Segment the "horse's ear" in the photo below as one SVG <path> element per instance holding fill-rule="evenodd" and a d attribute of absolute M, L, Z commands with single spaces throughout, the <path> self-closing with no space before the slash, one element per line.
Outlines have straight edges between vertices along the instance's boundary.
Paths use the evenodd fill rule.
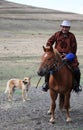
<path fill-rule="evenodd" d="M 43 45 L 43 49 L 45 53 L 46 49 Z"/>
<path fill-rule="evenodd" d="M 53 51 L 53 46 L 50 46 L 50 50 Z"/>

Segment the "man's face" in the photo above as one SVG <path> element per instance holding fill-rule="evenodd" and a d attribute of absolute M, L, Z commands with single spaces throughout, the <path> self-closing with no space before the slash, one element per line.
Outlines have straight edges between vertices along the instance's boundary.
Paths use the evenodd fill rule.
<path fill-rule="evenodd" d="M 70 27 L 66 26 L 61 26 L 61 31 L 64 33 L 68 33 L 70 29 Z"/>

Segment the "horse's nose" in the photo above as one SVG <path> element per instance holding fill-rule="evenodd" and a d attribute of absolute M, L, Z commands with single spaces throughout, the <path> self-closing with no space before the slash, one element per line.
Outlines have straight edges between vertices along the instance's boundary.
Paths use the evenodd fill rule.
<path fill-rule="evenodd" d="M 40 76 L 41 75 L 41 71 L 38 70 L 37 74 Z"/>
<path fill-rule="evenodd" d="M 38 70 L 37 74 L 40 76 L 44 76 L 44 74 L 42 70 Z"/>

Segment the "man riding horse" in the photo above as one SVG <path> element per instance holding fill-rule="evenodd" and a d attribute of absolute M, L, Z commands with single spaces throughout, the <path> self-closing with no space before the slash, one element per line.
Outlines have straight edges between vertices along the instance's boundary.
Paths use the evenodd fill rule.
<path fill-rule="evenodd" d="M 62 56 L 63 60 L 63 62 L 68 62 L 68 63 L 71 67 L 73 70 L 75 84 L 74 82 L 74 91 L 78 93 L 78 92 L 82 91 L 82 89 L 80 85 L 80 77 L 81 75 L 79 67 L 79 62 L 78 62 L 76 54 L 77 50 L 77 42 L 75 37 L 73 33 L 69 32 L 71 26 L 70 25 L 70 21 L 66 20 L 65 20 L 61 23 L 60 28 L 61 26 L 61 30 L 53 34 L 48 40 L 46 44 L 46 46 L 53 46 L 55 44 L 54 48 L 56 48 Z M 49 74 L 48 73 L 45 77 L 45 84 L 43 84 L 42 89 L 42 90 L 46 92 L 49 88 L 48 82 L 49 78 Z"/>

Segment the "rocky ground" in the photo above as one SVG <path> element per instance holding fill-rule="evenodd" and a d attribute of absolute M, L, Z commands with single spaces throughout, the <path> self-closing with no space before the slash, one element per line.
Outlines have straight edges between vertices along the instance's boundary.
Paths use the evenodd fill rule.
<path fill-rule="evenodd" d="M 66 121 L 65 116 L 66 118 L 65 112 L 61 112 L 58 108 L 58 100 L 57 98 L 56 116 L 55 123 L 53 124 L 49 123 L 50 115 L 47 114 L 48 108 L 49 110 L 50 101 L 49 90 L 47 93 L 43 92 L 42 93 L 41 87 L 39 87 L 36 89 L 35 87 L 31 87 L 29 90 L 28 95 L 31 100 L 25 101 L 27 102 L 22 102 L 21 97 L 21 93 L 19 94 L 15 92 L 12 102 L 8 102 L 7 99 L 7 95 L 4 94 L 4 92 L 0 93 L 0 130 L 83 130 L 83 103 L 82 99 L 83 95 L 83 93 L 82 91 L 79 95 L 72 92 L 71 97 L 71 110 L 70 114 L 72 119 L 72 122 L 70 123 L 66 123 Z"/>

